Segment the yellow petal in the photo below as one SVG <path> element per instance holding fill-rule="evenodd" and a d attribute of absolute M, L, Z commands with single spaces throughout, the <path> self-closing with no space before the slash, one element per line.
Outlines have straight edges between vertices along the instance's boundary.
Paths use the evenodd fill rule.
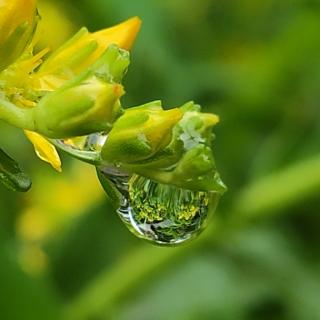
<path fill-rule="evenodd" d="M 96 41 L 98 45 L 97 49 L 95 51 L 86 62 L 87 66 L 95 62 L 102 54 L 106 50 L 108 46 L 112 44 L 116 44 L 120 48 L 127 50 L 131 48 L 141 27 L 141 21 L 139 17 L 133 17 L 119 24 L 112 27 L 95 32 L 90 34 L 90 38 Z"/>
<path fill-rule="evenodd" d="M 27 137 L 32 143 L 34 145 L 35 151 L 38 157 L 42 160 L 51 164 L 52 167 L 59 172 L 61 172 L 61 161 L 59 155 L 54 146 L 50 143 L 43 137 L 37 133 L 25 130 L 25 133 Z"/>
<path fill-rule="evenodd" d="M 133 17 L 119 24 L 109 28 L 93 33 L 92 36 L 98 43 L 99 47 L 101 47 L 105 50 L 110 44 L 115 44 L 119 47 L 128 50 L 131 48 L 141 27 L 141 21 L 139 17 Z"/>
<path fill-rule="evenodd" d="M 91 34 L 86 28 L 82 28 L 77 34 L 63 45 L 58 50 L 54 51 L 42 65 L 37 75 L 38 78 L 43 82 L 46 77 L 50 74 L 58 75 L 67 71 L 76 74 L 84 70 L 95 62 L 105 51 L 111 44 L 115 44 L 121 48 L 128 50 L 133 44 L 141 25 L 141 20 L 137 17 L 133 17 L 117 25 Z M 81 56 L 75 63 L 74 58 L 79 52 L 83 52 Z"/>

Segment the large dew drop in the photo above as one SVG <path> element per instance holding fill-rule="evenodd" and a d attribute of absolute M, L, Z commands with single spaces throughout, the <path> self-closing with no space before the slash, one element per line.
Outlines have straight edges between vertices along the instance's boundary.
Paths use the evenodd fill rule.
<path fill-rule="evenodd" d="M 117 211 L 120 217 L 130 231 L 138 237 L 162 245 L 173 245 L 182 243 L 197 236 L 205 227 L 211 214 L 215 211 L 220 195 L 214 192 L 193 191 L 179 188 L 169 185 L 161 184 L 141 176 L 135 175 L 130 177 L 110 169 L 111 168 L 105 168 L 100 171 L 109 182 L 118 190 L 120 197 L 120 205 Z"/>

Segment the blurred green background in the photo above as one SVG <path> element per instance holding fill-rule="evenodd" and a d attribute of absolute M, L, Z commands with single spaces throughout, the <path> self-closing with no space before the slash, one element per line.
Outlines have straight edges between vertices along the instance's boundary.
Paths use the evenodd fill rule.
<path fill-rule="evenodd" d="M 137 239 L 122 224 L 106 198 L 90 166 L 63 156 L 63 173 L 59 174 L 37 159 L 31 146 L 21 131 L 1 123 L 0 132 L 1 146 L 20 163 L 33 179 L 33 188 L 26 194 L 12 193 L 0 186 L 0 320 L 40 319 L 95 320 L 101 319 L 176 320 L 213 319 L 218 320 L 320 320 L 320 217 L 319 212 L 320 196 L 320 0 L 244 0 L 240 1 L 198 0 L 91 0 L 45 1 L 39 2 L 43 23 L 42 45 L 57 46 L 81 26 L 86 25 L 92 32 L 137 15 L 143 19 L 143 26 L 132 52 L 132 62 L 124 83 L 127 93 L 123 101 L 130 106 L 161 98 L 165 106 L 172 107 L 192 99 L 202 105 L 204 110 L 220 114 L 221 122 L 216 128 L 215 155 L 222 177 L 229 188 L 208 228 L 197 240 L 178 248 L 158 248 Z"/>

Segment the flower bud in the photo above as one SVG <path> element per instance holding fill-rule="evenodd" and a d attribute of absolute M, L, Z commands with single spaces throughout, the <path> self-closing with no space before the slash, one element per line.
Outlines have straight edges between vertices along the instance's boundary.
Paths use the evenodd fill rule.
<path fill-rule="evenodd" d="M 12 63 L 23 51 L 27 45 L 36 24 L 36 13 L 35 0 L 15 1 L 0 1 L 0 46 L 0 76 L 1 87 L 0 112 L 0 119 L 20 128 L 27 130 L 26 134 L 33 144 L 40 158 L 51 163 L 54 168 L 60 171 L 60 162 L 56 149 L 39 134 L 55 139 L 72 137 L 110 130 L 114 121 L 123 113 L 119 99 L 124 93 L 121 81 L 130 63 L 129 54 L 125 49 L 129 49 L 132 45 L 140 28 L 141 22 L 137 16 L 113 27 L 92 33 L 84 27 L 73 37 L 59 48 L 46 57 L 49 50 L 46 48 L 34 55 L 32 44 L 19 59 Z M 2 65 L 5 70 L 1 70 Z"/>
<path fill-rule="evenodd" d="M 113 84 L 107 83 L 98 78 L 94 74 L 87 77 L 81 76 L 80 79 L 68 81 L 62 87 L 55 91 L 46 95 L 32 111 L 36 126 L 34 131 L 38 132 L 50 138 L 64 138 L 85 135 L 94 132 L 110 130 L 113 122 L 122 112 L 119 99 L 124 93 L 123 87 L 119 84 Z"/>
<path fill-rule="evenodd" d="M 4 69 L 18 58 L 23 52 L 31 41 L 36 25 L 37 21 L 36 0 L 2 0 L 0 3 L 0 71 Z"/>
<path fill-rule="evenodd" d="M 133 173 L 164 183 L 191 190 L 225 192 L 225 187 L 217 172 L 212 150 L 212 142 L 213 138 L 212 127 L 220 120 L 215 114 L 201 113 L 200 106 L 190 102 L 181 107 L 165 111 L 161 107 L 158 101 L 143 106 L 130 109 L 116 121 L 101 152 L 102 159 L 108 163 L 116 164 L 128 172 Z"/>
<path fill-rule="evenodd" d="M 182 113 L 179 109 L 163 110 L 158 102 L 153 102 L 142 106 L 128 109 L 115 123 L 102 150 L 102 158 L 107 161 L 112 163 L 133 163 L 147 159 L 151 157 L 158 151 L 166 146 L 171 140 L 173 126 L 181 119 Z"/>

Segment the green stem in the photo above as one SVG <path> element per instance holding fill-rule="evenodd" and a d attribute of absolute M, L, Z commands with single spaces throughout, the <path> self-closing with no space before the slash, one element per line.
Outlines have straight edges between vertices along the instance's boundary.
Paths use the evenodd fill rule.
<path fill-rule="evenodd" d="M 63 140 L 55 139 L 49 139 L 47 140 L 61 150 L 67 153 L 71 156 L 77 159 L 90 164 L 97 166 L 101 165 L 102 162 L 101 157 L 99 152 L 93 151 L 87 151 L 79 150 L 68 145 L 64 143 L 63 144 Z"/>
<path fill-rule="evenodd" d="M 83 290 L 73 302 L 68 305 L 65 310 L 66 320 L 81 320 L 94 318 L 102 314 L 108 309 L 108 315 L 124 295 L 128 295 L 139 284 L 151 275 L 155 277 L 159 271 L 169 263 L 186 253 L 202 245 L 208 241 L 217 243 L 221 238 L 225 239 L 229 234 L 242 227 L 254 218 L 268 216 L 276 211 L 279 215 L 286 211 L 280 211 L 318 192 L 320 187 L 320 154 L 300 163 L 291 166 L 279 172 L 266 177 L 244 188 L 244 190 L 234 202 L 233 213 L 228 220 L 223 220 L 217 217 L 205 233 L 196 242 L 177 248 L 156 248 L 149 245 L 144 245 L 116 263 L 111 270 L 107 269 L 90 285 Z"/>
<path fill-rule="evenodd" d="M 0 100 L 0 120 L 2 120 L 13 126 L 23 129 L 34 131 L 35 129 L 35 125 L 33 115 L 33 109 L 25 109 L 18 107 L 15 105 L 5 100 L 1 99 Z"/>
<path fill-rule="evenodd" d="M 265 215 L 269 216 L 275 214 L 280 210 L 287 208 L 313 194 L 319 193 L 320 187 L 320 154 L 301 162 L 293 165 L 278 172 L 276 172 L 248 186 L 241 191 L 234 204 L 234 212 L 237 213 L 237 218 L 246 220 L 261 217 Z"/>

